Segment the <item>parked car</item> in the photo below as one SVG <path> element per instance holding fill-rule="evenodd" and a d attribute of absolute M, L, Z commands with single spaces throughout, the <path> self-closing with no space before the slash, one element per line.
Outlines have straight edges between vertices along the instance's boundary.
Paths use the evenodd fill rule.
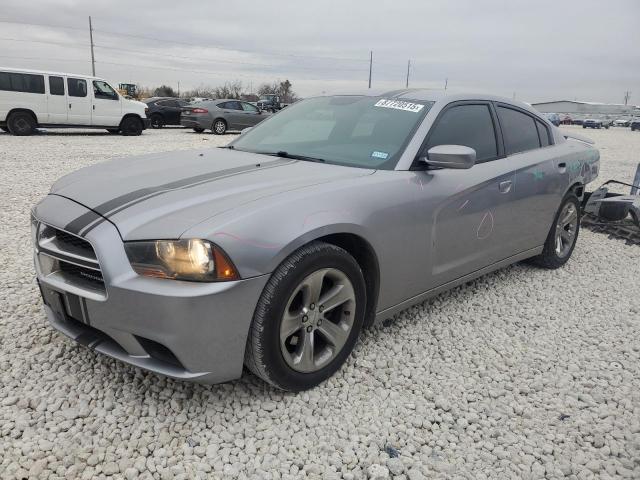
<path fill-rule="evenodd" d="M 428 90 L 400 90 L 381 95 L 324 96 L 301 101 L 237 137 L 228 147 L 174 152 L 102 162 L 61 178 L 32 212 L 35 266 L 49 321 L 57 329 L 86 346 L 130 364 L 181 379 L 213 384 L 241 377 L 244 364 L 259 377 L 283 390 L 309 389 L 331 376 L 350 354 L 362 329 L 432 296 L 525 258 L 544 268 L 560 268 L 571 257 L 579 231 L 580 204 L 586 185 L 598 175 L 599 151 L 578 136 L 553 127 L 540 113 L 523 103 L 495 96 L 454 95 Z"/>
<path fill-rule="evenodd" d="M 620 127 L 629 127 L 631 122 L 631 119 L 627 118 L 618 118 L 620 119 L 616 119 L 613 123 L 613 126 Z"/>
<path fill-rule="evenodd" d="M 101 78 L 81 75 L 30 70 L 0 68 L 0 128 L 18 136 L 31 135 L 40 127 L 64 128 L 62 127 L 107 129 L 111 133 L 121 133 L 125 135 L 139 135 L 149 124 L 144 103 L 123 98 L 111 85 Z"/>
<path fill-rule="evenodd" d="M 639 130 L 640 130 L 640 117 L 635 117 L 637 118 L 633 118 L 630 122 L 630 127 L 632 131 Z"/>
<path fill-rule="evenodd" d="M 583 117 L 578 116 L 574 116 L 572 119 L 572 124 L 575 125 L 583 125 L 584 119 Z"/>
<path fill-rule="evenodd" d="M 282 103 L 280 95 L 272 94 L 265 94 L 260 97 L 256 104 L 259 109 L 274 113 L 284 108 L 289 105 L 286 103 Z"/>
<path fill-rule="evenodd" d="M 566 114 L 562 116 L 561 124 L 566 125 L 571 125 L 573 124 L 572 117 L 569 115 Z"/>
<path fill-rule="evenodd" d="M 186 127 L 190 128 L 199 133 L 209 129 L 214 133 L 219 135 L 223 134 L 228 130 L 242 130 L 249 127 L 252 127 L 267 118 L 268 116 L 255 106 L 247 102 L 231 99 L 220 99 L 213 101 L 208 101 L 191 104 L 187 107 L 183 107 L 181 117 L 181 124 Z"/>
<path fill-rule="evenodd" d="M 556 113 L 546 113 L 545 115 L 546 117 L 553 125 L 558 126 L 561 124 L 561 120 L 560 116 Z"/>
<path fill-rule="evenodd" d="M 608 129 L 610 125 L 603 123 L 603 120 L 595 118 L 586 118 L 583 122 L 582 124 L 583 128 L 587 128 L 600 129 L 604 127 L 604 128 Z"/>
<path fill-rule="evenodd" d="M 144 102 L 148 108 L 148 114 L 150 121 L 151 127 L 155 129 L 161 128 L 166 125 L 180 125 L 182 108 L 188 106 L 189 102 L 183 99 L 172 97 L 154 97 L 144 100 Z"/>

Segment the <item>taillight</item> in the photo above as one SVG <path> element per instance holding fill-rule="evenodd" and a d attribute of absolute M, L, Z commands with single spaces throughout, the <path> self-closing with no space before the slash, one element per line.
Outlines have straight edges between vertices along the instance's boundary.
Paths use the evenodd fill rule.
<path fill-rule="evenodd" d="M 203 108 L 194 108 L 193 110 L 192 108 L 192 113 L 208 113 L 208 110 Z"/>

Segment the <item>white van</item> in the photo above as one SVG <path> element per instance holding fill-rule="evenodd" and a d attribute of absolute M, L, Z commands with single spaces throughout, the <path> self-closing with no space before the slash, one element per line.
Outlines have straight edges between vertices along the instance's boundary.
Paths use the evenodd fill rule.
<path fill-rule="evenodd" d="M 39 127 L 64 128 L 62 127 L 104 128 L 113 133 L 121 133 L 125 135 L 139 135 L 149 124 L 146 105 L 141 102 L 125 99 L 103 79 L 81 75 L 17 69 L 0 68 L 0 129 L 10 132 L 15 135 L 30 135 Z"/>

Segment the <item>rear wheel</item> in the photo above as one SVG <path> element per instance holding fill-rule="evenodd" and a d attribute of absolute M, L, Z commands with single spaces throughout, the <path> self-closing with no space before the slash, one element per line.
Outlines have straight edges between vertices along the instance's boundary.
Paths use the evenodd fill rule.
<path fill-rule="evenodd" d="M 156 129 L 160 129 L 161 128 L 165 125 L 164 118 L 159 114 L 153 114 L 150 119 L 150 123 L 152 128 Z"/>
<path fill-rule="evenodd" d="M 7 126 L 10 133 L 17 136 L 27 136 L 33 134 L 36 128 L 36 122 L 34 116 L 27 112 L 14 112 L 9 117 L 7 121 Z"/>
<path fill-rule="evenodd" d="M 580 204 L 578 199 L 573 193 L 569 193 L 565 197 L 557 213 L 545 243 L 543 252 L 539 255 L 530 259 L 530 262 L 543 268 L 554 269 L 558 268 L 565 264 L 571 256 L 576 244 L 580 226 Z"/>
<path fill-rule="evenodd" d="M 364 278 L 361 270 L 354 258 L 340 247 L 320 242 L 314 242 L 299 249 L 282 262 L 270 278 L 258 302 L 247 341 L 245 364 L 251 371 L 267 382 L 283 390 L 298 391 L 311 388 L 333 375 L 342 365 L 353 349 L 363 323 L 366 299 Z"/>
<path fill-rule="evenodd" d="M 137 117 L 127 117 L 121 122 L 120 130 L 123 136 L 136 136 L 141 135 L 143 128 L 142 121 Z"/>
<path fill-rule="evenodd" d="M 225 121 L 222 119 L 218 119 L 213 122 L 212 129 L 213 133 L 218 134 L 216 135 L 221 135 L 225 133 L 227 129 L 227 125 Z"/>

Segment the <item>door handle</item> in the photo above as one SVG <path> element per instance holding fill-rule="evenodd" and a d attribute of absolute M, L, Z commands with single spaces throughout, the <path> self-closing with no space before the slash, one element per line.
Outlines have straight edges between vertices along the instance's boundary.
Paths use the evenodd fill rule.
<path fill-rule="evenodd" d="M 95 110 L 95 105 L 92 105 L 93 110 Z"/>
<path fill-rule="evenodd" d="M 69 109 L 73 108 L 72 107 L 72 105 L 70 102 L 68 106 L 69 106 Z"/>
<path fill-rule="evenodd" d="M 558 170 L 562 173 L 565 173 L 566 169 L 566 163 L 564 162 L 562 162 L 557 165 Z"/>
<path fill-rule="evenodd" d="M 510 192 L 512 186 L 512 182 L 511 180 L 507 180 L 499 183 L 499 192 L 505 194 Z"/>

